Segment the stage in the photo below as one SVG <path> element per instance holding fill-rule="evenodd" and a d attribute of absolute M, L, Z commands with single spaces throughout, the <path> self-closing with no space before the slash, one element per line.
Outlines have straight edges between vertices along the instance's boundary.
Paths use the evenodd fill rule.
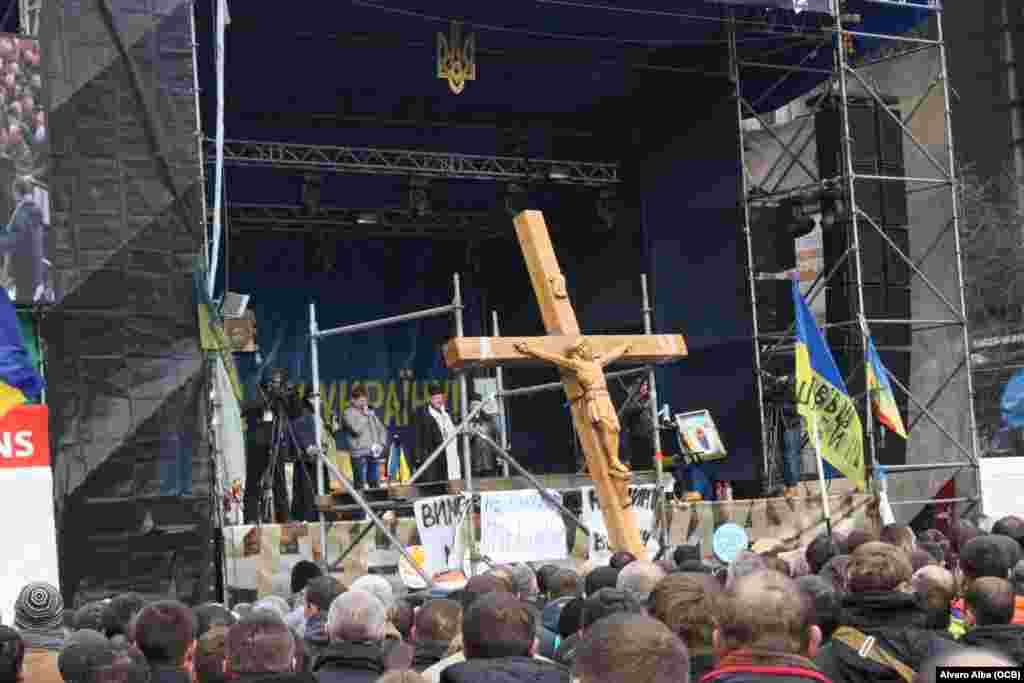
<path fill-rule="evenodd" d="M 328 521 L 326 555 L 322 550 L 319 524 L 242 525 L 223 528 L 225 585 L 229 591 L 256 591 L 258 595 L 286 592 L 291 569 L 299 560 L 325 561 L 344 585 L 369 572 L 388 574 L 396 572 L 400 556 L 378 529 L 364 533 L 372 521 Z M 822 503 L 816 481 L 802 484 L 802 497 L 685 503 L 667 498 L 668 528 L 666 538 L 670 548 L 679 545 L 699 545 L 704 556 L 710 558 L 713 532 L 723 524 L 734 523 L 745 529 L 752 544 L 760 539 L 773 539 L 779 542 L 781 556 L 802 552 L 802 547 L 824 530 Z M 857 493 L 845 480 L 833 480 L 829 502 L 834 529 L 878 528 L 877 500 L 873 495 Z M 567 547 L 562 558 L 536 557 L 533 562 L 557 561 L 581 569 L 588 559 L 589 542 L 585 533 L 571 522 L 567 524 Z M 583 500 L 581 490 L 593 483 L 581 475 L 541 475 L 542 481 L 560 491 L 567 506 L 578 513 Z M 394 536 L 407 547 L 420 544 L 420 535 L 416 520 L 410 514 L 400 514 L 387 525 Z M 480 479 L 478 492 L 529 490 L 517 478 Z M 383 514 L 381 502 L 399 511 L 404 507 L 411 512 L 413 499 L 399 498 L 375 503 L 378 514 Z M 637 473 L 636 485 L 654 484 L 653 473 Z M 552 508 L 552 520 L 566 517 Z"/>

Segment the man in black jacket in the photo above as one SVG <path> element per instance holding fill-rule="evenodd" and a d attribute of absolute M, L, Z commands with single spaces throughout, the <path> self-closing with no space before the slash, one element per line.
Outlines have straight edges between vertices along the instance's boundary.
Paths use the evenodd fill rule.
<path fill-rule="evenodd" d="M 327 627 L 330 644 L 312 667 L 320 683 L 373 683 L 384 673 L 390 670 L 408 669 L 411 663 L 411 655 L 402 662 L 391 656 L 394 642 L 385 639 L 385 626 L 387 622 L 387 610 L 377 597 L 361 590 L 351 590 L 335 598 L 328 613 Z"/>
<path fill-rule="evenodd" d="M 968 586 L 964 598 L 964 617 L 969 631 L 959 640 L 963 645 L 1001 652 L 1016 662 L 1018 666 L 1024 665 L 1024 625 L 1011 624 L 1015 609 L 1015 597 L 1012 585 L 1006 580 L 988 577 L 975 580 Z"/>
<path fill-rule="evenodd" d="M 853 552 L 847 572 L 849 593 L 844 597 L 840 625 L 829 644 L 823 648 L 814 660 L 823 673 L 835 683 L 903 682 L 908 672 L 913 673 L 925 660 L 959 648 L 947 635 L 928 628 L 930 616 L 918 598 L 909 589 L 912 567 L 904 551 L 894 546 L 879 542 L 867 542 Z"/>
<path fill-rule="evenodd" d="M 559 665 L 534 659 L 537 627 L 533 610 L 509 593 L 495 592 L 483 596 L 474 602 L 465 613 L 462 626 L 465 661 L 453 664 L 443 670 L 440 683 L 472 683 L 485 680 L 489 683 L 570 683 L 569 671 Z"/>
<path fill-rule="evenodd" d="M 133 631 L 134 643 L 145 657 L 151 668 L 153 683 L 192 683 L 194 659 L 196 647 L 196 624 L 192 611 L 185 605 L 176 601 L 161 601 L 145 606 L 135 619 Z"/>
<path fill-rule="evenodd" d="M 278 616 L 262 611 L 256 611 L 229 629 L 224 648 L 225 674 L 229 680 L 247 683 L 315 683 L 311 674 L 296 674 L 296 645 L 293 635 Z"/>
<path fill-rule="evenodd" d="M 320 576 L 311 580 L 306 586 L 304 593 L 304 602 L 305 630 L 303 635 L 307 667 L 312 668 L 318 659 L 329 647 L 329 638 L 327 630 L 327 618 L 329 609 L 336 597 L 345 591 L 344 587 L 338 580 L 331 576 Z"/>
<path fill-rule="evenodd" d="M 289 515 L 284 468 L 285 461 L 295 461 L 291 515 L 293 520 L 315 521 L 313 486 L 316 466 L 303 450 L 312 443 L 295 443 L 292 438 L 302 440 L 303 429 L 295 430 L 298 421 L 310 419 L 314 412 L 309 400 L 300 398 L 294 386 L 288 384 L 287 371 L 277 367 L 271 373 L 269 382 L 255 387 L 255 392 L 242 407 L 242 414 L 247 420 L 246 443 L 246 479 L 243 500 L 244 523 L 250 524 L 260 521 L 264 479 L 273 454 L 274 426 L 276 422 L 283 431 L 275 469 L 272 473 L 273 521 L 280 523 L 288 521 Z"/>

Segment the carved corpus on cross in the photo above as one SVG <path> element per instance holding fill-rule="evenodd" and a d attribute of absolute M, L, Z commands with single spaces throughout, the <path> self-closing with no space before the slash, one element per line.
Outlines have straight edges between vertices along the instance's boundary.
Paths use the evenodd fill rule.
<path fill-rule="evenodd" d="M 548 335 L 543 337 L 506 337 L 454 338 L 445 347 L 446 364 L 453 370 L 470 366 L 521 365 L 542 362 L 555 364 L 559 369 L 565 392 L 571 403 L 573 420 L 602 509 L 612 549 L 631 552 L 642 560 L 648 557 L 631 508 L 627 488 L 633 474 L 618 460 L 619 426 L 616 411 L 609 398 L 603 367 L 617 361 L 648 364 L 670 362 L 686 357 L 686 347 L 682 335 L 632 335 L 582 336 L 542 213 L 533 210 L 520 212 L 513 220 Z"/>

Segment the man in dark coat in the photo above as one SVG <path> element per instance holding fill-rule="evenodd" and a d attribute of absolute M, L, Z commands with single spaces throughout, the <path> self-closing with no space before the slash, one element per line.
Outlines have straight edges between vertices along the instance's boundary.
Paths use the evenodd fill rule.
<path fill-rule="evenodd" d="M 647 378 L 642 378 L 632 386 L 626 401 L 620 410 L 620 419 L 623 429 L 623 462 L 630 465 L 634 470 L 651 469 L 654 453 L 654 423 L 650 401 L 649 383 Z"/>
<path fill-rule="evenodd" d="M 196 622 L 191 609 L 178 601 L 159 601 L 144 607 L 135 619 L 133 629 L 134 643 L 145 657 L 151 668 L 151 680 L 155 683 L 192 683 L 196 642 Z"/>
<path fill-rule="evenodd" d="M 41 293 L 44 283 L 44 218 L 43 213 L 34 196 L 34 189 L 29 179 L 20 177 L 14 181 L 12 192 L 16 207 L 8 225 L 0 233 L 0 254 L 11 254 L 11 266 L 16 292 L 15 299 L 20 303 L 30 303 L 37 300 L 37 290 Z"/>
<path fill-rule="evenodd" d="M 434 382 L 428 386 L 429 403 L 416 411 L 414 418 L 415 433 L 414 454 L 415 467 L 420 467 L 456 427 L 446 406 L 446 398 L 442 384 Z M 457 436 L 434 461 L 423 476 L 423 482 L 446 482 L 450 479 L 462 479 L 461 462 L 459 458 L 459 444 L 460 440 Z"/>
<path fill-rule="evenodd" d="M 305 650 L 307 667 L 311 668 L 317 660 L 328 648 L 330 643 L 326 625 L 329 608 L 336 597 L 344 592 L 345 588 L 338 580 L 331 576 L 320 576 L 311 580 L 306 586 L 304 593 L 305 606 L 304 615 L 306 619 L 303 640 Z"/>
<path fill-rule="evenodd" d="M 466 611 L 462 626 L 465 661 L 448 666 L 441 673 L 441 683 L 474 683 L 485 680 L 489 683 L 570 683 L 569 669 L 533 658 L 536 641 L 537 626 L 534 612 L 523 602 L 510 593 L 494 592 L 477 599 Z"/>
<path fill-rule="evenodd" d="M 810 661 L 817 653 L 822 633 L 815 623 L 813 605 L 790 578 L 769 570 L 762 570 L 737 579 L 728 590 L 719 605 L 717 625 L 713 633 L 713 646 L 718 659 L 717 667 L 701 679 L 706 683 L 735 683 L 769 680 L 779 683 L 831 683 Z"/>
<path fill-rule="evenodd" d="M 292 633 L 278 616 L 258 609 L 229 629 L 224 648 L 225 673 L 229 681 L 247 683 L 315 683 L 313 676 L 307 673 L 296 673 L 296 644 Z"/>
<path fill-rule="evenodd" d="M 1015 661 L 1019 667 L 1024 665 L 1024 625 L 1012 624 L 1015 607 L 1015 597 L 1012 585 L 1006 580 L 988 577 L 975 580 L 968 587 L 964 595 L 965 619 L 969 629 L 960 641 L 963 645 L 1000 652 Z"/>
<path fill-rule="evenodd" d="M 411 651 L 405 661 L 398 661 L 391 656 L 394 642 L 385 639 L 385 628 L 387 621 L 387 610 L 377 597 L 361 590 L 352 590 L 339 596 L 332 602 L 328 615 L 327 628 L 330 644 L 313 665 L 313 671 L 320 683 L 373 683 L 386 671 L 408 669 L 411 664 Z"/>
<path fill-rule="evenodd" d="M 912 567 L 904 551 L 894 546 L 879 542 L 868 542 L 858 547 L 852 555 L 848 569 L 848 594 L 844 597 L 840 625 L 829 644 L 822 649 L 814 660 L 822 672 L 835 683 L 903 682 L 908 672 L 916 671 L 924 661 L 959 647 L 948 635 L 928 628 L 930 616 L 918 597 L 909 591 Z"/>

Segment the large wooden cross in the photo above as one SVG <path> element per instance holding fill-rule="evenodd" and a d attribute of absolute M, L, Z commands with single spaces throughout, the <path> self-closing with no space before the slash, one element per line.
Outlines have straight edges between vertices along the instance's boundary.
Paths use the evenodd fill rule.
<path fill-rule="evenodd" d="M 628 490 L 631 473 L 618 460 L 618 420 L 609 398 L 602 367 L 617 360 L 638 363 L 667 363 L 687 356 L 682 335 L 642 335 L 582 336 L 542 213 L 533 210 L 520 213 L 513 219 L 548 337 L 506 337 L 454 338 L 445 346 L 445 360 L 450 369 L 461 369 L 468 366 L 521 365 L 544 361 L 558 365 L 566 394 L 571 403 L 574 425 L 584 452 L 588 469 L 601 505 L 612 549 L 631 552 L 639 558 L 646 558 L 647 554 L 632 512 Z"/>

